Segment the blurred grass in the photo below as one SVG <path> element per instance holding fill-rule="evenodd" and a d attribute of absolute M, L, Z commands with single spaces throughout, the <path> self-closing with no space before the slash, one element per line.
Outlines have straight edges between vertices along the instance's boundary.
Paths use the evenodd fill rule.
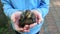
<path fill-rule="evenodd" d="M 4 6 L 1 4 L 1 2 L 0 2 L 0 34 L 14 34 L 14 32 L 13 29 L 11 28 L 10 22 L 8 22 L 9 21 L 8 18 L 5 16 L 5 14 L 4 15 L 3 8 L 2 7 Z M 1 0 L 0 0 L 1 1 Z"/>

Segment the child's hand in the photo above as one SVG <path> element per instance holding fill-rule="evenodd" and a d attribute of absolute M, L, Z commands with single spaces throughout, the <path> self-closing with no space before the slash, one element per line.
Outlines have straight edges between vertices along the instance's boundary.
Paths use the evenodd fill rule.
<path fill-rule="evenodd" d="M 21 12 L 16 12 L 12 14 L 11 19 L 13 21 L 14 25 L 16 31 L 21 32 L 29 32 L 29 25 L 25 25 L 24 28 L 22 28 L 18 26 L 19 24 L 19 22 L 18 22 L 20 18 L 20 15 L 23 13 Z"/>
<path fill-rule="evenodd" d="M 32 11 L 35 15 L 37 19 L 36 18 L 36 23 L 34 23 L 30 25 L 25 25 L 24 28 L 22 28 L 18 26 L 19 24 L 19 22 L 18 22 L 20 18 L 20 15 L 23 13 L 21 12 L 16 12 L 12 14 L 11 19 L 14 23 L 15 30 L 19 32 L 29 32 L 29 29 L 40 23 L 42 21 L 42 17 L 40 13 L 36 10 L 32 10 Z"/>
<path fill-rule="evenodd" d="M 41 22 L 43 19 L 40 13 L 36 10 L 30 10 L 35 14 L 36 18 L 36 23 L 30 25 L 30 27 L 33 27 L 38 24 L 41 23 Z"/>

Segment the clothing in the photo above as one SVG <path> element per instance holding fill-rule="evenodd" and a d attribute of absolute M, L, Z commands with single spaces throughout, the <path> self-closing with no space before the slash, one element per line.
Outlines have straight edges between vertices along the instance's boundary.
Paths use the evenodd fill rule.
<path fill-rule="evenodd" d="M 14 32 L 17 34 L 22 34 L 16 31 Z M 38 34 L 39 34 L 39 32 L 35 33 Z"/>
<path fill-rule="evenodd" d="M 1 2 L 2 2 L 5 15 L 10 18 L 13 13 L 20 10 L 28 10 L 26 9 L 33 10 L 34 9 L 39 11 L 44 19 L 45 15 L 46 16 L 49 10 L 49 0 L 1 0 Z M 34 34 L 40 30 L 42 26 L 43 22 L 41 23 L 38 25 L 37 25 L 29 30 L 31 31 L 27 33 L 26 31 L 24 34 Z M 13 22 L 12 24 L 13 28 L 14 28 Z"/>
<path fill-rule="evenodd" d="M 19 32 L 22 34 L 35 34 L 40 31 L 42 26 L 44 22 L 39 23 L 41 24 L 36 25 L 32 28 L 30 28 L 30 32 Z M 11 22 L 11 23 L 13 27 L 13 30 L 15 28 L 14 25 L 15 24 Z"/>

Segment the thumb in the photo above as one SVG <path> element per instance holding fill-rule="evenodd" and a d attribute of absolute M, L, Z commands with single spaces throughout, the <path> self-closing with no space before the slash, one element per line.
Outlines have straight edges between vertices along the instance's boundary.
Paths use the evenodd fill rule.
<path fill-rule="evenodd" d="M 20 19 L 20 14 L 21 16 L 22 12 L 18 12 L 18 11 L 14 13 L 11 15 L 11 19 L 14 23 L 15 22 L 19 19 Z"/>
<path fill-rule="evenodd" d="M 15 30 L 19 32 L 24 30 L 22 29 L 24 28 L 21 28 L 17 25 L 19 24 L 14 24 L 15 28 Z"/>

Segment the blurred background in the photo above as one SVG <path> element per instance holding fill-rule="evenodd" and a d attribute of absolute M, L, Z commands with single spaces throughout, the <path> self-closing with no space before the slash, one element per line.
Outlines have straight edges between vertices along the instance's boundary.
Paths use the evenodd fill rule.
<path fill-rule="evenodd" d="M 40 34 L 60 34 L 60 0 L 50 0 L 50 9 L 49 9 L 49 12 L 48 15 L 45 17 L 45 21 L 41 30 L 41 29 Z M 12 28 L 10 27 L 10 22 L 9 19 L 8 19 L 3 12 L 3 10 L 2 7 L 3 5 L 1 4 L 1 2 L 0 2 L 0 34 L 15 34 Z M 1 0 L 0 0 L 1 1 Z"/>

